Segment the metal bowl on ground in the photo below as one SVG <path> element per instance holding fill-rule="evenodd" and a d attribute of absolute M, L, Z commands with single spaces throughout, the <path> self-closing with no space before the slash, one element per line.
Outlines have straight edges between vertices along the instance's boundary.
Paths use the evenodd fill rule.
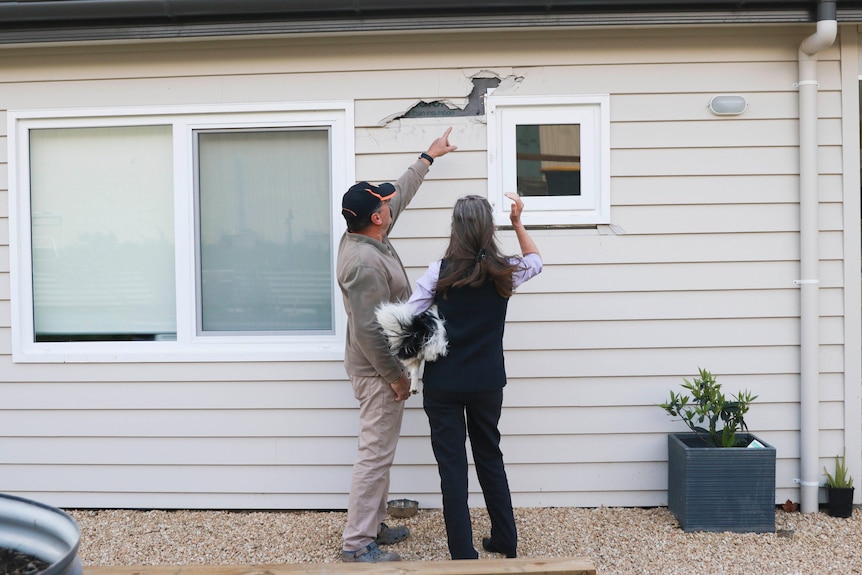
<path fill-rule="evenodd" d="M 390 516 L 397 518 L 406 518 L 414 516 L 418 511 L 418 502 L 411 499 L 395 499 L 387 502 L 387 511 Z"/>

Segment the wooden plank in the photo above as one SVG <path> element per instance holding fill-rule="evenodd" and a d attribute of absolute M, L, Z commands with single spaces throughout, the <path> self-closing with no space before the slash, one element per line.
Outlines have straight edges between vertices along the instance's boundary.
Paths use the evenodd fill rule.
<path fill-rule="evenodd" d="M 798 346 L 758 347 L 755 354 L 749 347 L 603 350 L 519 351 L 506 352 L 507 375 L 511 378 L 570 377 L 575 376 L 584 378 L 605 377 L 642 377 L 670 373 L 687 373 L 698 366 L 706 366 L 716 373 L 747 373 L 751 374 L 798 373 Z M 821 371 L 839 371 L 831 362 L 825 363 L 825 350 L 821 350 L 822 358 Z"/>
<path fill-rule="evenodd" d="M 641 149 L 635 150 L 611 149 L 611 177 L 640 176 L 739 175 L 788 175 L 798 172 L 798 149 L 789 146 L 780 148 L 749 148 L 735 147 L 731 148 L 669 149 Z M 827 148 L 821 148 L 820 157 L 822 164 L 821 173 L 840 173 L 840 148 Z"/>
<path fill-rule="evenodd" d="M 741 319 L 735 318 L 681 321 L 662 320 L 648 321 L 618 321 L 614 322 L 596 321 L 571 323 L 567 322 L 516 323 L 506 326 L 504 346 L 508 350 L 657 348 L 783 345 L 799 345 L 799 320 L 794 318 Z M 822 343 L 840 343 L 843 324 L 840 318 L 833 318 L 829 321 L 821 320 L 821 332 L 832 337 Z"/>
<path fill-rule="evenodd" d="M 363 97 L 369 99 L 413 99 L 429 101 L 451 98 L 460 99 L 468 95 L 473 86 L 461 67 L 445 68 L 435 58 L 434 69 L 385 69 L 344 71 L 340 68 L 310 72 L 282 72 L 272 63 L 258 74 L 237 73 L 225 66 L 213 70 L 213 75 L 200 75 L 193 60 L 189 60 L 167 77 L 165 68 L 151 78 L 140 65 L 133 63 L 115 78 L 93 79 L 83 76 L 87 72 L 73 66 L 56 69 L 56 76 L 66 76 L 69 70 L 78 75 L 62 83 L 66 99 L 49 89 L 34 91 L 31 82 L 3 83 L 4 101 L 10 109 L 116 106 L 121 105 L 169 105 L 184 102 L 223 104 L 231 102 L 253 102 L 261 100 L 261 94 L 277 94 L 278 101 L 334 100 L 338 95 L 352 96 L 354 86 L 363 85 Z M 560 93 L 667 94 L 677 93 L 776 92 L 793 92 L 791 87 L 798 75 L 796 62 L 644 63 L 631 63 L 615 65 L 581 65 L 570 61 L 558 66 L 549 65 L 543 60 L 535 60 L 516 72 L 525 80 L 518 83 L 518 95 L 541 95 Z M 818 75 L 824 92 L 840 90 L 840 65 L 836 62 L 820 61 Z M 512 62 L 503 63 L 498 55 L 493 63 L 470 57 L 477 70 L 502 65 L 509 71 Z M 707 120 L 706 101 L 696 109 Z M 105 74 L 95 63 L 94 75 Z M 463 124 L 471 120 L 461 118 Z"/>
<path fill-rule="evenodd" d="M 798 76 L 797 62 L 784 62 L 713 63 L 707 64 L 662 62 L 651 64 L 622 64 L 615 66 L 549 66 L 517 71 L 531 81 L 518 84 L 518 95 L 543 95 L 564 92 L 576 84 L 578 93 L 622 93 L 654 94 L 698 92 L 711 93 L 777 91 L 792 91 L 792 84 Z M 839 61 L 820 61 L 818 71 L 822 91 L 835 91 L 841 89 Z M 506 95 L 505 91 L 495 95 Z"/>
<path fill-rule="evenodd" d="M 357 405 L 347 381 L 329 384 L 313 382 L 297 385 L 281 382 L 193 383 L 179 382 L 161 383 L 111 381 L 107 382 L 57 383 L 12 383 L 0 384 L 5 409 L 58 411 L 84 409 L 96 411 L 143 411 L 149 413 L 161 410 L 172 411 L 275 410 L 288 415 L 303 410 L 356 409 Z M 645 376 L 633 379 L 605 377 L 608 385 L 628 386 L 626 396 L 651 380 Z M 667 371 L 662 375 L 679 378 L 691 375 L 688 369 L 680 372 Z M 539 385 L 542 381 L 531 379 L 526 380 L 531 385 Z M 723 377 L 737 377 L 738 372 L 730 372 Z M 549 390 L 561 382 L 549 381 Z M 318 393 L 324 398 L 304 397 Z M 342 395 L 346 395 L 351 398 L 343 402 Z M 576 384 L 577 379 L 562 383 Z M 414 406 L 408 402 L 407 410 Z M 337 401 L 333 394 L 339 394 Z"/>
<path fill-rule="evenodd" d="M 9 356 L 0 356 L 0 381 L 31 382 L 127 382 L 131 375 L 136 381 L 165 382 L 207 383 L 219 381 L 235 383 L 240 382 L 267 381 L 283 382 L 294 381 L 347 381 L 342 360 L 322 361 L 301 361 L 227 362 L 206 363 L 200 362 L 148 363 L 140 366 L 138 372 L 130 374 L 128 363 L 79 364 L 75 363 L 14 365 Z"/>
<path fill-rule="evenodd" d="M 0 435 L 44 436 L 57 433 L 58 429 L 74 430 L 75 436 L 113 436 L 189 437 L 230 436 L 234 437 L 273 436 L 321 437 L 326 436 L 355 436 L 358 416 L 355 410 L 322 409 L 316 410 L 280 410 L 268 409 L 246 410 L 103 410 L 93 411 L 85 409 L 65 410 L 14 410 L 7 405 L 0 412 Z"/>
<path fill-rule="evenodd" d="M 321 509 L 316 498 L 335 495 L 338 501 L 331 509 L 346 508 L 352 466 L 345 465 L 313 471 L 326 480 L 317 485 L 313 479 L 314 473 L 299 469 L 272 467 L 167 467 L 151 466 L 105 467 L 97 474 L 83 467 L 67 466 L 39 466 L 35 469 L 12 466 L 0 466 L 4 479 L 4 493 L 56 491 L 56 487 L 46 473 L 63 475 L 62 491 L 69 492 L 176 494 L 223 494 L 228 501 L 231 495 L 267 494 L 278 495 L 304 494 L 308 497 L 297 509 Z M 540 492 L 590 491 L 595 492 L 657 490 L 667 488 L 666 433 L 665 433 L 653 435 L 655 448 L 649 452 L 658 459 L 614 462 L 557 463 L 533 462 L 526 464 L 507 463 L 506 470 L 513 495 Z M 434 461 L 424 465 L 396 466 L 391 469 L 390 497 L 407 496 L 418 501 L 422 510 L 440 505 L 440 481 Z M 782 473 L 777 475 L 783 487 L 792 485 L 799 459 L 784 459 L 778 461 Z M 484 506 L 476 472 L 471 465 L 468 476 L 474 506 Z M 572 438 L 567 449 L 581 449 L 576 438 Z M 638 477 L 638 490 L 632 490 L 630 477 Z M 769 442 L 770 433 L 752 430 Z M 228 508 L 216 503 L 218 498 L 213 498 L 213 509 Z M 688 431 L 683 426 L 677 426 L 671 431 Z M 302 474 L 301 478 L 293 479 L 294 473 Z"/>
<path fill-rule="evenodd" d="M 354 574 L 381 575 L 492 575 L 515 574 L 548 575 L 596 575 L 596 567 L 590 559 L 583 557 L 486 559 L 478 561 L 404 561 L 392 563 L 352 563 L 241 565 L 190 565 L 84 566 L 84 575 L 293 575 L 329 575 Z"/>
<path fill-rule="evenodd" d="M 290 444 L 302 446 L 299 453 L 276 458 L 264 448 L 274 443 L 272 439 L 172 438 L 28 438 L 0 439 L 6 465 L 23 467 L 37 465 L 62 467 L 77 466 L 130 465 L 163 469 L 169 466 L 208 466 L 211 470 L 233 466 L 275 467 L 321 465 L 344 467 L 356 458 L 356 438 L 335 438 L 311 441 L 293 440 Z M 662 417 L 654 404 L 630 411 L 643 421 L 642 430 L 624 441 L 615 433 L 592 433 L 588 430 L 574 433 L 562 426 L 550 433 L 536 426 L 523 426 L 521 430 L 528 433 L 507 434 L 503 441 L 507 464 L 615 462 L 660 460 L 663 456 L 662 443 L 655 440 L 655 435 L 683 429 L 680 425 Z M 405 436 L 400 439 L 395 462 L 397 466 L 432 466 L 434 461 L 427 432 L 421 436 Z M 506 406 L 502 418 L 517 417 L 542 418 L 536 411 L 526 414 Z M 567 415 L 576 416 L 582 409 L 570 408 Z M 662 429 L 650 428 L 651 422 L 662 422 Z M 667 399 L 663 394 L 654 393 L 657 401 Z M 578 446 L 577 451 L 570 448 L 575 442 Z"/>
<path fill-rule="evenodd" d="M 184 438 L 108 437 L 30 437 L 0 438 L 0 447 L 5 455 L 4 462 L 19 465 L 169 465 L 205 465 L 209 466 L 258 465 L 298 466 L 317 465 L 342 466 L 355 460 L 357 445 L 356 437 L 312 438 Z M 396 465 L 427 464 L 433 460 L 427 427 L 423 435 L 402 435 L 396 457 Z"/>
<path fill-rule="evenodd" d="M 182 493 L 86 492 L 21 490 L 13 494 L 69 509 L 130 508 L 147 509 L 227 509 L 246 510 L 299 509 L 308 508 L 310 497 L 306 494 L 274 493 Z M 516 507 L 651 507 L 667 505 L 666 487 L 648 488 L 644 486 L 637 490 L 609 490 L 602 487 L 597 490 L 584 489 L 574 492 L 569 485 L 564 491 L 523 492 L 513 493 L 513 502 Z M 322 509 L 343 509 L 347 496 L 340 494 L 316 494 L 313 498 Z M 798 498 L 798 486 L 791 481 L 777 486 L 776 503 L 783 503 L 787 498 Z M 779 470 L 789 478 L 795 477 L 798 469 L 798 461 L 789 460 L 787 465 L 781 465 Z M 424 508 L 440 508 L 439 493 L 429 493 L 424 497 L 429 503 Z M 481 493 L 470 496 L 469 502 L 472 507 L 483 507 Z M 409 491 L 393 492 L 393 497 L 410 497 L 413 493 Z M 576 477 L 582 470 L 565 470 Z M 627 474 L 626 469 L 620 469 L 618 473 Z"/>
<path fill-rule="evenodd" d="M 623 375 L 641 377 L 653 375 L 689 373 L 692 368 L 691 357 L 697 357 L 700 364 L 708 365 L 718 373 L 797 373 L 798 365 L 790 370 L 786 361 L 798 363 L 798 357 L 791 347 L 758 347 L 757 361 L 748 361 L 756 357 L 743 347 L 735 347 L 711 349 L 695 348 L 628 350 L 568 350 L 560 352 L 549 352 L 545 355 L 534 351 L 527 352 L 507 351 L 507 363 L 510 368 L 510 377 L 566 377 L 574 375 L 582 377 L 614 377 Z M 770 312 L 771 303 L 782 292 L 777 292 L 761 298 L 764 315 L 782 317 L 782 308 L 785 316 L 795 300 L 789 299 L 784 307 L 771 308 L 779 313 Z M 832 363 L 840 354 L 840 346 L 825 346 L 820 350 L 824 361 L 823 372 L 841 372 Z M 573 296 L 573 300 L 567 303 L 563 300 L 558 306 L 560 312 L 577 305 L 595 305 L 597 300 L 592 301 L 582 296 Z M 603 304 L 605 312 L 599 314 L 599 318 L 608 318 L 607 311 L 614 309 L 614 304 L 625 299 L 609 300 Z M 575 312 L 583 320 L 589 316 L 589 309 Z M 649 306 L 632 306 L 629 317 L 635 316 L 635 310 Z M 787 357 L 779 363 L 782 367 L 778 368 L 774 361 L 788 353 Z M 284 422 L 272 421 L 284 432 Z M 528 314 L 525 319 L 536 320 L 536 314 Z M 525 371 L 520 370 L 522 357 L 527 359 L 523 366 Z M 706 302 L 700 307 L 705 310 L 712 306 Z M 646 303 L 657 303 L 664 300 L 654 299 Z M 627 365 L 640 369 L 620 369 Z M 645 311 L 638 316 L 645 317 L 649 314 Z M 277 364 L 280 369 L 285 370 L 284 364 Z M 658 294 L 668 298 L 673 294 Z M 836 347 L 834 358 L 831 347 Z M 702 310 L 696 317 L 704 316 Z M 14 395 L 9 394 L 9 400 L 14 399 Z M 115 378 L 106 381 L 122 381 Z M 551 316 L 552 321 L 560 318 Z M 25 378 L 17 381 L 30 381 Z M 550 369 L 555 366 L 561 369 Z M 91 381 L 100 380 L 94 377 Z"/>
<path fill-rule="evenodd" d="M 611 102 L 613 113 L 612 122 L 651 121 L 676 121 L 701 120 L 724 121 L 732 120 L 728 118 L 719 119 L 708 110 L 708 102 L 712 94 L 687 90 L 674 93 L 644 94 L 633 93 L 612 95 Z M 745 97 L 749 104 L 749 108 L 741 118 L 748 120 L 786 119 L 791 120 L 798 119 L 798 96 L 796 91 L 750 91 L 745 89 Z M 842 118 L 841 91 L 834 90 L 827 92 L 818 92 L 818 118 Z"/>
<path fill-rule="evenodd" d="M 160 493 L 127 491 L 103 492 L 83 492 L 66 490 L 62 487 L 50 491 L 23 490 L 15 494 L 24 497 L 49 503 L 59 507 L 69 509 L 183 509 L 206 510 L 220 509 L 241 510 L 296 510 L 300 509 L 319 510 L 331 510 L 344 509 L 346 505 L 346 494 L 316 494 L 312 497 L 305 493 L 226 493 L 216 494 L 193 491 L 182 493 Z"/>
<path fill-rule="evenodd" d="M 505 391 L 505 407 L 525 406 L 569 406 L 583 408 L 628 405 L 653 406 L 664 399 L 664 394 L 682 384 L 684 378 L 691 379 L 697 375 L 696 366 L 687 372 L 627 378 L 617 377 L 604 377 L 592 378 L 570 377 L 548 379 L 528 378 L 510 378 Z M 723 373 L 714 372 L 728 393 L 747 388 L 760 397 L 759 402 L 795 404 L 799 402 L 799 374 L 771 374 Z M 842 373 L 821 373 L 820 378 L 820 401 L 843 401 L 844 379 Z"/>
<path fill-rule="evenodd" d="M 588 65 L 666 62 L 687 62 L 700 64 L 722 61 L 740 63 L 758 61 L 795 63 L 799 39 L 809 32 L 805 27 L 773 29 L 763 27 L 720 29 L 699 28 L 695 38 L 690 29 L 658 28 L 636 30 L 546 29 L 542 30 L 447 32 L 443 43 L 434 32 L 413 31 L 407 34 L 284 37 L 277 39 L 191 42 L 183 43 L 154 41 L 112 45 L 98 50 L 90 46 L 64 46 L 60 48 L 8 48 L 6 77 L 15 82 L 38 81 L 48 78 L 63 81 L 80 77 L 101 78 L 122 77 L 133 67 L 142 76 L 177 75 L 210 75 L 221 72 L 253 75 L 268 70 L 284 72 L 329 70 L 334 71 L 363 70 L 383 66 L 399 69 L 432 66 L 439 68 L 520 66 L 533 65 L 538 61 L 547 66 L 557 66 L 575 61 Z M 821 60 L 835 60 L 840 53 L 833 46 L 822 53 Z M 424 62 L 416 56 L 432 52 L 436 55 L 433 62 Z"/>
<path fill-rule="evenodd" d="M 592 264 L 588 266 L 566 265 L 546 265 L 541 275 L 518 290 L 517 294 L 545 293 L 544 289 L 528 289 L 542 277 L 547 293 L 559 293 L 555 286 L 567 286 L 566 292 L 571 294 L 593 292 L 628 292 L 677 291 L 770 290 L 792 287 L 789 283 L 798 273 L 798 261 L 767 261 L 763 262 L 715 262 L 631 263 L 623 266 L 617 265 Z M 823 261 L 820 265 L 820 289 L 841 288 L 843 279 L 843 267 L 841 261 Z"/>
<path fill-rule="evenodd" d="M 226 509 L 241 510 L 304 509 L 309 508 L 309 494 L 273 493 L 196 493 L 82 492 L 58 490 L 50 492 L 23 490 L 16 491 L 14 495 L 45 502 L 62 508 L 73 509 L 131 508 L 138 509 Z M 579 507 L 618 506 L 653 507 L 667 504 L 666 490 L 662 489 L 643 489 L 635 491 L 578 491 L 513 493 L 513 501 L 517 507 L 557 507 L 566 506 Z M 320 504 L 310 509 L 343 510 L 347 495 L 337 494 L 315 494 L 312 499 Z M 441 506 L 439 493 L 430 493 L 424 496 L 426 503 L 423 508 L 437 508 Z M 473 508 L 485 505 L 478 493 L 468 501 Z M 392 497 L 411 497 L 415 493 L 391 491 Z"/>
<path fill-rule="evenodd" d="M 666 176 L 641 177 L 637 176 L 615 178 L 612 182 L 612 206 L 633 205 L 643 205 L 750 204 L 799 203 L 798 175 L 751 175 Z M 820 175 L 818 180 L 821 202 L 843 202 L 841 176 L 834 174 Z"/>
<path fill-rule="evenodd" d="M 419 152 L 424 151 L 431 142 L 438 137 L 450 126 L 458 126 L 460 122 L 455 122 L 449 119 L 430 118 L 422 121 L 421 125 L 412 126 L 419 135 L 415 143 L 424 142 L 412 150 L 403 148 L 397 153 L 356 156 L 356 179 L 373 182 L 386 181 L 394 181 L 403 174 L 404 170 L 416 160 Z M 487 177 L 487 154 L 483 151 L 466 151 L 448 154 L 436 162 L 426 177 L 426 181 L 437 180 L 483 179 Z M 451 143 L 458 142 L 452 138 Z"/>
<path fill-rule="evenodd" d="M 410 130 L 397 129 L 394 125 L 385 127 L 361 128 L 355 129 L 356 145 L 356 154 L 360 156 L 372 154 L 402 154 L 416 150 L 416 155 L 407 159 L 404 165 L 405 169 L 420 151 L 425 151 L 433 139 L 442 135 L 442 130 L 438 133 L 429 133 L 422 129 Z M 433 123 L 439 123 L 447 128 L 451 123 L 450 143 L 457 146 L 457 151 L 440 160 L 441 164 L 464 152 L 485 152 L 487 146 L 486 127 L 484 123 L 464 123 L 462 118 L 437 118 Z M 375 103 L 381 108 L 385 106 L 387 110 L 392 111 L 388 100 L 380 101 L 374 100 L 367 103 Z M 396 100 L 394 109 L 398 109 L 404 101 Z M 436 164 L 430 171 L 435 171 L 440 164 Z M 360 107 L 363 102 L 357 102 L 355 106 Z M 411 124 L 417 120 L 410 120 Z M 380 113 L 385 113 L 382 108 Z"/>
<path fill-rule="evenodd" d="M 416 210 L 432 209 L 445 210 L 451 219 L 452 208 L 459 197 L 471 194 L 487 196 L 487 184 L 485 180 L 478 178 L 474 179 L 462 179 L 455 181 L 428 179 L 422 184 L 419 191 L 410 204 L 406 214 Z M 390 237 L 394 238 L 411 237 L 415 235 L 405 226 L 398 225 Z M 401 169 L 407 169 L 406 165 Z"/>
<path fill-rule="evenodd" d="M 0 186 L 4 191 L 8 191 L 9 183 L 9 170 L 8 163 L 5 163 L 7 160 L 7 156 L 2 157 L 3 163 L 0 163 Z M 4 211 L 6 211 L 8 216 L 8 208 Z M 3 269 L 9 269 L 7 267 Z"/>
<path fill-rule="evenodd" d="M 258 102 L 262 93 L 278 94 L 277 102 L 325 101 L 356 96 L 355 86 L 365 86 L 364 98 L 390 98 L 431 100 L 466 97 L 472 89 L 472 82 L 459 70 L 426 70 L 348 72 L 241 75 L 190 76 L 142 78 L 126 77 L 105 80 L 77 79 L 62 84 L 69 90 L 69 100 L 56 97 L 50 89 L 35 91 L 30 83 L 2 83 L 5 105 L 14 110 L 29 109 L 45 107 L 62 108 L 81 106 L 91 107 L 127 105 L 148 106 L 175 106 L 179 102 L 193 102 L 197 105 Z M 140 96 L 140 90 L 154 90 L 153 98 L 148 99 Z M 26 92 L 31 92 L 33 98 L 27 101 Z M 460 118 L 465 123 L 470 119 Z"/>
<path fill-rule="evenodd" d="M 742 116 L 735 122 L 716 120 L 682 121 L 678 118 L 673 123 L 643 122 L 623 122 L 615 121 L 611 126 L 611 139 L 616 149 L 661 148 L 716 148 L 732 146 L 739 146 L 748 148 L 798 146 L 799 133 L 798 120 L 751 120 Z M 821 145 L 840 145 L 842 136 L 841 130 L 842 124 L 839 118 L 821 120 L 818 126 L 818 140 Z"/>
<path fill-rule="evenodd" d="M 17 409 L 69 409 L 69 394 L 74 394 L 76 408 L 102 409 L 166 410 L 187 409 L 193 410 L 224 409 L 240 410 L 265 407 L 271 409 L 349 409 L 358 406 L 346 376 L 342 380 L 291 382 L 287 381 L 211 382 L 200 383 L 177 381 L 164 382 L 128 381 L 80 382 L 74 385 L 56 382 L 37 382 L 0 384 L 4 407 L 13 406 Z"/>
<path fill-rule="evenodd" d="M 50 476 L 57 473 L 63 476 L 62 492 L 79 492 L 172 494 L 185 493 L 238 495 L 259 493 L 278 495 L 305 494 L 307 499 L 298 509 L 321 509 L 316 496 L 337 495 L 340 500 L 332 509 L 346 508 L 352 465 L 314 469 L 256 466 L 195 467 L 191 466 L 103 466 L 97 474 L 83 466 L 0 466 L 4 479 L 4 493 L 56 491 Z M 506 469 L 513 494 L 546 491 L 560 492 L 573 491 L 572 478 L 577 477 L 577 490 L 598 491 L 631 491 L 630 476 L 640 477 L 638 489 L 661 489 L 665 486 L 667 468 L 664 460 L 609 463 L 551 463 L 507 464 Z M 390 495 L 404 494 L 418 501 L 422 509 L 439 504 L 440 480 L 433 460 L 424 465 L 392 467 Z M 481 500 L 481 492 L 475 470 L 471 466 L 468 477 L 472 492 Z M 667 441 L 663 435 L 654 437 L 656 446 L 664 445 Z M 569 448 L 577 449 L 577 441 L 573 438 Z M 222 505 L 214 504 L 212 508 L 219 509 Z"/>
<path fill-rule="evenodd" d="M 2 443 L 13 447 L 4 461 L 16 465 L 47 464 L 68 465 L 74 467 L 109 464 L 150 467 L 160 467 L 176 465 L 178 469 L 199 466 L 226 468 L 245 466 L 264 468 L 295 466 L 299 473 L 307 473 L 311 468 L 325 466 L 349 466 L 355 454 L 356 442 L 352 437 L 330 438 L 325 441 L 309 440 L 299 453 L 280 455 L 276 447 L 279 438 L 256 438 L 224 440 L 217 438 L 144 438 L 110 435 L 113 430 L 105 429 L 105 436 L 97 436 L 58 440 L 57 446 L 48 444 L 46 438 L 30 434 L 18 444 L 12 439 L 4 439 Z M 651 433 L 672 431 L 679 427 L 660 412 L 656 405 L 667 398 L 667 389 L 653 390 L 654 405 L 618 406 L 561 405 L 557 406 L 520 407 L 507 397 L 500 429 L 507 437 L 522 436 L 525 445 L 538 442 L 518 455 L 513 455 L 515 461 L 546 461 L 542 441 L 555 436 L 577 436 L 593 434 Z M 428 429 L 424 414 L 415 409 L 416 424 L 406 426 L 396 463 L 406 465 L 424 465 L 434 462 L 427 444 Z M 779 398 L 761 395 L 751 427 L 765 428 L 772 422 L 779 422 L 792 415 L 793 404 L 779 402 Z M 821 404 L 821 414 L 830 416 L 824 423 L 824 429 L 839 424 L 841 401 L 829 401 Z M 76 453 L 59 453 L 61 446 L 81 445 L 81 451 Z M 626 422 L 615 425 L 607 423 L 607 419 L 623 419 L 624 414 Z M 331 453 L 313 453 L 329 446 L 334 447 Z M 302 445 L 302 440 L 294 440 L 288 445 Z M 27 446 L 34 449 L 29 453 L 22 452 Z M 94 451 L 82 451 L 86 446 Z M 172 452 L 160 452 L 167 448 Z"/>
<path fill-rule="evenodd" d="M 681 298 L 680 293 L 666 292 L 630 292 L 532 295 L 517 295 L 511 298 L 508 321 L 565 321 L 682 320 L 694 319 L 798 317 L 798 289 L 756 291 L 730 290 L 723 292 L 692 291 Z"/>
<path fill-rule="evenodd" d="M 192 383 L 184 382 L 123 382 L 118 380 L 103 382 L 60 383 L 20 382 L 0 384 L 0 393 L 5 407 L 17 410 L 63 410 L 73 409 L 126 411 L 130 410 L 157 413 L 161 410 L 233 410 L 280 409 L 286 416 L 296 409 L 312 409 L 329 410 L 335 408 L 351 410 L 357 408 L 347 382 L 309 382 L 298 384 L 283 382 Z M 569 376 L 545 381 L 528 372 L 519 378 L 510 373 L 510 382 L 517 380 L 538 391 L 515 402 L 520 405 L 570 405 L 577 400 L 579 405 L 616 405 L 605 400 L 606 394 L 626 399 L 626 405 L 645 401 L 640 390 L 656 385 L 666 388 L 691 375 L 694 368 L 690 364 L 677 371 L 670 366 L 656 374 L 637 374 L 625 377 L 615 377 L 610 373 L 602 375 L 574 373 Z M 796 389 L 796 375 L 785 376 L 745 374 L 745 378 L 763 379 L 765 386 L 785 385 L 790 389 Z M 823 373 L 821 383 L 829 382 L 837 388 L 831 394 L 841 388 L 840 374 Z M 737 368 L 720 372 L 724 373 L 730 387 L 743 376 Z M 573 331 L 589 323 L 571 323 Z M 287 429 L 281 427 L 277 437 L 286 437 Z M 600 386 L 593 386 L 596 376 L 603 382 Z M 798 401 L 798 396 L 788 396 L 786 401 Z M 523 319 L 532 320 L 533 314 L 525 314 Z M 408 402 L 407 409 L 414 408 L 413 402 Z M 656 377 L 665 380 L 655 383 Z M 683 352 L 688 348 L 678 348 Z"/>
<path fill-rule="evenodd" d="M 106 430 L 105 436 L 62 438 L 31 436 L 0 439 L 5 455 L 4 462 L 13 465 L 71 465 L 207 466 L 211 467 L 252 466 L 263 467 L 349 465 L 355 456 L 356 440 L 352 437 L 313 438 L 206 438 L 113 436 Z M 608 398 L 601 402 L 577 403 L 564 396 L 556 406 L 547 401 L 534 405 L 517 403 L 517 399 L 530 385 L 516 380 L 508 385 L 501 427 L 513 443 L 507 461 L 526 463 L 544 461 L 567 462 L 574 456 L 552 449 L 551 442 L 583 439 L 588 446 L 590 434 L 600 434 L 591 443 L 601 443 L 624 432 L 638 434 L 636 441 L 647 441 L 641 434 L 672 431 L 679 427 L 655 407 L 667 398 L 667 390 L 677 387 L 653 388 L 645 397 L 652 400 L 652 404 L 620 406 L 621 401 Z M 781 395 L 759 383 L 753 378 L 745 378 L 745 383 L 727 390 L 749 389 L 758 395 L 759 400 L 751 424 L 763 429 L 792 417 L 794 405 L 785 398 L 794 394 L 792 389 Z M 404 430 L 396 458 L 397 465 L 427 465 L 433 461 L 428 440 L 429 430 L 420 409 L 416 408 L 415 421 Z M 830 417 L 822 423 L 825 430 L 840 424 L 841 396 L 821 403 L 821 413 Z M 646 449 L 625 442 L 625 446 L 614 450 L 614 460 L 634 460 Z M 618 428 L 601 422 L 610 411 L 625 413 L 628 421 Z M 577 384 L 580 388 L 599 386 L 603 383 L 585 381 Z M 605 460 L 607 454 L 602 451 L 597 460 Z M 572 419 L 586 420 L 590 424 L 570 421 Z"/>
<path fill-rule="evenodd" d="M 546 266 L 569 264 L 600 264 L 604 265 L 645 263 L 718 262 L 766 262 L 775 261 L 798 262 L 798 233 L 793 232 L 673 235 L 599 235 L 596 230 L 582 231 L 571 229 L 537 230 L 531 233 L 539 246 Z M 426 267 L 430 261 L 438 259 L 447 246 L 444 238 L 398 239 L 396 246 L 403 262 L 409 267 Z M 841 260 L 843 252 L 843 232 L 825 231 L 820 234 L 820 260 Z M 528 283 L 518 291 L 532 291 L 546 282 L 543 275 Z M 499 235 L 506 252 L 512 253 L 517 248 L 509 247 L 509 232 Z"/>
<path fill-rule="evenodd" d="M 237 438 L 267 437 L 272 438 L 290 437 L 305 438 L 312 442 L 319 437 L 348 438 L 356 437 L 358 410 L 163 410 L 128 410 L 120 411 L 72 409 L 64 411 L 30 410 L 0 410 L 0 435 L 11 437 L 46 437 L 56 435 L 56 429 L 74 430 L 75 437 L 114 437 L 113 448 L 120 449 L 123 445 L 122 438 L 148 437 L 175 438 L 200 438 L 227 436 Z M 577 418 L 572 417 L 574 406 L 562 404 L 547 406 L 522 406 L 507 404 L 508 416 L 501 425 L 510 434 L 586 433 L 590 430 L 642 432 L 644 419 L 636 415 L 644 413 L 644 407 L 635 405 L 622 405 L 610 408 L 577 409 Z M 511 352 L 507 354 L 509 371 L 535 377 L 540 375 L 564 377 L 583 372 L 584 368 L 576 364 L 569 366 L 560 363 L 544 368 L 524 369 L 534 357 L 538 360 L 562 354 L 578 357 L 591 354 L 621 362 L 626 358 L 643 354 L 668 355 L 666 350 L 629 350 L 610 352 L 604 350 Z M 405 410 L 402 435 L 428 435 L 428 425 L 424 412 L 418 408 L 422 400 L 418 396 L 409 400 L 416 409 Z M 607 409 L 614 409 L 613 420 L 620 419 L 619 428 L 607 423 Z M 278 464 L 274 450 L 264 464 Z M 665 399 L 664 390 L 656 394 L 656 404 Z M 302 462 L 311 465 L 320 463 L 320 459 L 314 458 Z M 758 408 L 760 412 L 770 413 L 771 405 Z M 764 360 L 757 364 L 768 366 Z M 792 351 L 796 346 L 787 346 Z"/>

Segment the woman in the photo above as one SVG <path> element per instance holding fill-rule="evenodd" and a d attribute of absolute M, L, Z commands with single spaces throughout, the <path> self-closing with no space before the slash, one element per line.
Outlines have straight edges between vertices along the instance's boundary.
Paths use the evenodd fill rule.
<path fill-rule="evenodd" d="M 444 516 L 451 559 L 478 559 L 478 554 L 473 545 L 468 499 L 468 464 L 465 444 L 468 433 L 475 466 L 491 522 L 491 536 L 482 540 L 483 549 L 513 558 L 517 556 L 517 533 L 509 488 L 500 447 L 499 421 L 506 378 L 502 343 L 508 299 L 518 286 L 542 271 L 542 261 L 538 249 L 521 222 L 522 200 L 516 194 L 505 194 L 513 201 L 510 216 L 523 256 L 507 257 L 499 253 L 491 206 L 485 198 L 473 195 L 460 198 L 454 207 L 449 245 L 442 260 L 433 263 L 417 283 L 417 288 L 407 304 L 416 316 L 435 304 L 444 321 L 450 349 L 446 355 L 425 364 L 423 405 L 430 424 L 432 446 L 440 474 Z"/>

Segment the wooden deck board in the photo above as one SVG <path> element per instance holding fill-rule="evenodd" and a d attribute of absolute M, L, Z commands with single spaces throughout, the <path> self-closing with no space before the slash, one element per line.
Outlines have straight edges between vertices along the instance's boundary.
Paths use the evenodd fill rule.
<path fill-rule="evenodd" d="M 581 557 L 566 557 L 562 558 L 531 558 L 447 561 L 410 561 L 379 563 L 317 563 L 258 565 L 151 565 L 125 566 L 96 566 L 84 567 L 82 575 L 344 575 L 349 574 L 400 575 L 499 575 L 519 574 L 542 575 L 598 575 L 595 566 L 589 559 Z"/>

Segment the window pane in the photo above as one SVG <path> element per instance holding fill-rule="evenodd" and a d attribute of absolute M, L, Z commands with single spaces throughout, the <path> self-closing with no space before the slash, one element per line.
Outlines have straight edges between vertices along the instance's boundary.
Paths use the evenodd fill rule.
<path fill-rule="evenodd" d="M 580 161 L 580 124 L 567 124 L 565 125 L 516 125 L 517 185 L 518 193 L 523 196 L 581 196 Z"/>
<path fill-rule="evenodd" d="M 140 126 L 134 127 L 35 129 L 30 131 L 32 243 L 34 329 L 35 341 L 86 341 L 175 339 L 176 333 L 171 127 L 167 126 Z"/>
<path fill-rule="evenodd" d="M 324 129 L 198 132 L 198 172 L 200 322 L 199 330 L 205 332 L 333 332 L 333 300 L 330 199 L 329 132 Z"/>

